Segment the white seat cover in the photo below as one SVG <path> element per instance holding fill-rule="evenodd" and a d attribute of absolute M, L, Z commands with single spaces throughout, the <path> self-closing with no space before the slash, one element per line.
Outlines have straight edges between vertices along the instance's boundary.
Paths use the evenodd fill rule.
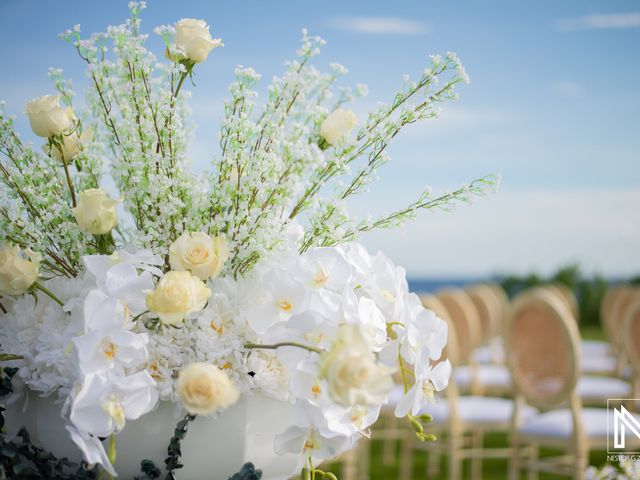
<path fill-rule="evenodd" d="M 610 351 L 610 347 L 608 343 L 603 341 L 589 340 L 583 340 L 581 343 L 581 353 L 583 357 L 593 356 L 604 357 L 608 356 Z"/>
<path fill-rule="evenodd" d="M 465 423 L 483 424 L 504 423 L 508 423 L 512 417 L 513 402 L 508 399 L 493 397 L 467 396 L 462 396 L 458 398 L 458 410 L 461 421 Z M 423 409 L 422 413 L 427 413 L 433 416 L 433 424 L 439 424 L 446 423 L 449 419 L 450 409 L 448 400 L 441 399 L 435 404 L 429 405 Z M 534 408 L 527 406 L 522 411 L 523 418 L 526 418 L 536 413 Z"/>
<path fill-rule="evenodd" d="M 609 356 L 591 356 L 583 354 L 581 361 L 581 371 L 584 373 L 603 373 L 614 372 L 616 369 L 616 358 Z"/>
<path fill-rule="evenodd" d="M 596 376 L 590 375 L 585 375 L 578 379 L 577 388 L 578 395 L 583 399 L 601 399 L 603 400 L 615 398 L 625 398 L 631 395 L 631 385 L 627 382 L 617 378 Z"/>
<path fill-rule="evenodd" d="M 478 384 L 490 387 L 501 387 L 508 388 L 511 384 L 510 374 L 506 366 L 501 365 L 476 365 L 475 372 L 477 376 Z M 472 374 L 472 368 L 468 366 L 462 366 L 454 369 L 454 380 L 459 387 L 466 387 L 471 384 Z"/>
<path fill-rule="evenodd" d="M 519 429 L 521 433 L 531 436 L 544 437 L 571 438 L 573 429 L 570 409 L 561 409 L 531 416 L 525 421 Z M 604 408 L 582 408 L 582 423 L 584 427 L 586 437 L 593 439 L 605 439 L 607 435 L 607 410 Z M 640 420 L 640 415 L 633 415 Z M 609 416 L 613 416 L 612 410 Z"/>

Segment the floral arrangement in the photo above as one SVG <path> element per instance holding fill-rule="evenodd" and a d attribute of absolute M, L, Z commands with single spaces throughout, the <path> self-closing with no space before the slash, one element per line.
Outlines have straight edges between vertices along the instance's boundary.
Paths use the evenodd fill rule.
<path fill-rule="evenodd" d="M 184 153 L 190 137 L 187 83 L 222 40 L 212 38 L 205 21 L 188 19 L 155 29 L 167 45 L 163 58 L 146 50 L 139 14 L 145 2 L 131 2 L 128 21 L 83 39 L 78 26 L 62 34 L 86 64 L 89 87 L 84 109 L 75 105 L 71 83 L 55 68 L 48 72 L 58 93 L 31 100 L 25 107 L 33 132 L 44 140 L 42 148 L 23 142 L 13 126 L 14 118 L 0 110 L 0 343 L 6 365 L 16 368 L 13 402 L 22 402 L 21 390 L 57 398 L 69 434 L 88 462 L 116 475 L 113 463 L 118 434 L 132 421 L 152 411 L 159 402 L 173 402 L 190 420 L 197 415 L 220 415 L 240 397 L 254 391 L 295 404 L 295 424 L 283 426 L 273 452 L 299 454 L 299 467 L 309 474 L 321 460 L 341 454 L 369 432 L 394 385 L 394 373 L 402 379 L 403 394 L 394 413 L 409 419 L 419 437 L 427 439 L 419 412 L 435 391 L 445 388 L 452 368 L 441 356 L 447 337 L 446 324 L 409 292 L 404 270 L 380 253 L 373 255 L 355 241 L 362 232 L 399 225 L 423 209 L 445 209 L 493 189 L 497 179 L 488 176 L 440 196 L 423 191 L 412 205 L 376 218 L 352 219 L 347 210 L 347 199 L 368 189 L 380 167 L 388 162 L 387 147 L 406 125 L 437 116 L 439 103 L 456 98 L 456 85 L 469 79 L 455 54 L 434 57 L 416 82 L 408 78 L 389 104 L 382 103 L 361 122 L 345 105 L 366 94 L 365 86 L 336 89 L 335 83 L 347 70 L 335 63 L 327 74 L 311 64 L 324 42 L 303 32 L 302 45 L 282 76 L 274 79 L 263 102 L 258 104 L 256 87 L 261 75 L 239 65 L 225 105 L 219 145 L 210 173 L 195 175 Z M 104 187 L 107 171 L 116 187 Z"/>

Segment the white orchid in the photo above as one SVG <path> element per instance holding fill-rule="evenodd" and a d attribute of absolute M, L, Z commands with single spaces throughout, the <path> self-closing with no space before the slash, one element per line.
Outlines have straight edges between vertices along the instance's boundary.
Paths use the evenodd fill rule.
<path fill-rule="evenodd" d="M 117 376 L 110 373 L 92 373 L 85 376 L 79 389 L 73 398 L 69 417 L 74 426 L 80 430 L 99 437 L 104 437 L 123 429 L 127 420 L 134 420 L 148 412 L 156 405 L 158 397 L 155 382 L 147 372 L 143 371 L 126 377 Z"/>
<path fill-rule="evenodd" d="M 341 415 L 343 411 L 331 412 L 324 412 L 305 400 L 297 400 L 294 411 L 293 425 L 275 437 L 275 452 L 281 455 L 287 453 L 295 453 L 300 455 L 300 465 L 305 464 L 309 457 L 316 459 L 323 459 L 335 457 L 353 446 L 355 441 L 354 437 L 341 432 L 337 432 L 330 427 L 336 415 Z"/>
<path fill-rule="evenodd" d="M 86 375 L 91 373 L 109 370 L 117 366 L 119 371 L 125 367 L 132 368 L 142 365 L 146 360 L 148 356 L 147 346 L 148 342 L 147 334 L 139 334 L 124 330 L 115 329 L 113 330 L 97 330 L 78 337 L 73 340 L 78 357 L 78 365 L 82 373 Z"/>
<path fill-rule="evenodd" d="M 102 443 L 98 438 L 85 432 L 79 430 L 73 426 L 67 425 L 65 428 L 69 433 L 72 440 L 82 452 L 85 460 L 88 464 L 90 466 L 97 464 L 101 465 L 111 476 L 118 476 L 113 466 L 110 461 Z"/>
<path fill-rule="evenodd" d="M 452 370 L 451 364 L 448 360 L 442 361 L 434 365 L 431 365 L 428 348 L 423 348 L 418 354 L 414 368 L 415 383 L 401 398 L 396 407 L 395 414 L 398 417 L 403 417 L 410 413 L 412 415 L 418 415 L 427 404 L 435 401 L 434 393 L 442 390 L 447 387 Z"/>

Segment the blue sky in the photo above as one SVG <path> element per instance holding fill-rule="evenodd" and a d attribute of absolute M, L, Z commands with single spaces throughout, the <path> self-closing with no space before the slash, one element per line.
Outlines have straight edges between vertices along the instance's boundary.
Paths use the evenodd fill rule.
<path fill-rule="evenodd" d="M 640 4 L 637 0 L 509 1 L 408 2 L 369 1 L 273 2 L 151 1 L 143 16 L 143 30 L 184 17 L 203 18 L 209 22 L 214 36 L 223 38 L 226 47 L 219 49 L 198 69 L 193 98 L 194 117 L 200 126 L 191 149 L 197 168 L 204 168 L 213 150 L 226 91 L 236 64 L 251 66 L 263 74 L 264 82 L 282 71 L 282 61 L 293 56 L 302 26 L 329 41 L 317 63 L 340 62 L 350 69 L 348 81 L 367 83 L 371 94 L 353 107 L 361 116 L 378 100 L 388 100 L 406 72 L 416 76 L 426 64 L 428 54 L 457 51 L 471 76 L 471 84 L 460 89 L 460 100 L 445 107 L 441 118 L 410 128 L 391 146 L 392 161 L 380 172 L 382 179 L 369 194 L 353 202 L 354 212 L 388 211 L 409 201 L 428 185 L 438 192 L 487 173 L 502 173 L 503 183 L 499 193 L 449 214 L 422 214 L 416 223 L 397 231 L 375 233 L 364 239 L 369 248 L 382 248 L 414 276 L 479 275 L 536 270 L 544 273 L 569 262 L 578 262 L 588 271 L 597 271 L 613 277 L 640 273 Z M 0 50 L 5 66 L 0 72 L 0 97 L 7 101 L 7 111 L 21 115 L 27 100 L 52 91 L 45 74 L 49 66 L 61 67 L 74 80 L 78 91 L 84 84 L 82 67 L 73 50 L 55 35 L 78 22 L 87 33 L 121 21 L 127 15 L 126 2 L 3 0 L 0 4 Z M 22 115 L 19 125 L 28 138 L 28 124 Z M 150 46 L 161 53 L 159 41 L 152 38 Z"/>

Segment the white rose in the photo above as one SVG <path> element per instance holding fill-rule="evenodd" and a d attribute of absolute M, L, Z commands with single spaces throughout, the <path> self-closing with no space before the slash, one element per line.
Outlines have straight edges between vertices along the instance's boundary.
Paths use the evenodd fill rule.
<path fill-rule="evenodd" d="M 105 191 L 101 189 L 89 189 L 80 193 L 80 199 L 78 205 L 71 210 L 80 228 L 89 233 L 96 235 L 102 235 L 108 233 L 116 226 L 118 222 L 116 208 L 119 201 L 110 199 Z"/>
<path fill-rule="evenodd" d="M 62 142 L 59 147 L 51 144 L 45 144 L 43 148 L 46 154 L 62 162 L 61 149 L 64 156 L 64 160 L 68 162 L 81 152 L 84 144 L 91 140 L 92 136 L 92 131 L 86 128 L 80 136 L 77 130 L 69 135 L 62 135 Z"/>
<path fill-rule="evenodd" d="M 204 20 L 190 19 L 182 19 L 175 25 L 175 32 L 174 43 L 177 51 L 193 62 L 198 63 L 203 62 L 208 56 L 211 50 L 215 48 L 223 45 L 221 39 L 213 39 L 209 32 L 209 27 Z"/>
<path fill-rule="evenodd" d="M 5 246 L 0 251 L 0 294 L 13 295 L 19 295 L 25 293 L 37 280 L 40 266 L 41 256 L 38 254 L 28 249 L 21 251 L 19 247 L 15 246 Z"/>
<path fill-rule="evenodd" d="M 33 131 L 37 136 L 48 138 L 61 134 L 72 127 L 75 120 L 75 116 L 71 107 L 64 107 L 60 106 L 59 101 L 60 95 L 47 95 L 35 99 L 27 103 L 26 110 Z"/>
<path fill-rule="evenodd" d="M 327 116 L 320 126 L 320 134 L 330 145 L 334 145 L 340 142 L 346 138 L 357 124 L 358 122 L 357 116 L 350 110 L 345 110 L 339 108 Z"/>
<path fill-rule="evenodd" d="M 319 364 L 319 378 L 328 380 L 329 388 L 329 393 L 332 399 L 343 406 L 364 405 L 375 405 L 383 403 L 393 386 L 392 368 L 377 363 L 374 355 L 362 332 L 358 326 L 346 324 L 340 327 L 338 337 L 330 351 L 323 354 Z"/>
<path fill-rule="evenodd" d="M 212 239 L 210 236 L 202 232 L 195 232 L 191 233 L 185 232 L 172 244 L 169 250 L 169 259 L 172 270 L 181 271 L 187 270 L 202 280 L 217 276 L 220 272 L 229 255 L 229 251 L 228 244 L 225 238 L 219 236 Z"/>
<path fill-rule="evenodd" d="M 236 402 L 239 397 L 238 391 L 226 373 L 215 366 L 205 363 L 192 363 L 180 372 L 176 385 L 176 391 L 187 411 L 193 415 L 206 415 L 228 407 Z"/>
<path fill-rule="evenodd" d="M 147 295 L 146 304 L 149 310 L 158 314 L 161 322 L 170 325 L 178 325 L 188 313 L 202 310 L 213 292 L 198 278 L 187 272 L 170 271 L 161 278 L 154 291 Z"/>

